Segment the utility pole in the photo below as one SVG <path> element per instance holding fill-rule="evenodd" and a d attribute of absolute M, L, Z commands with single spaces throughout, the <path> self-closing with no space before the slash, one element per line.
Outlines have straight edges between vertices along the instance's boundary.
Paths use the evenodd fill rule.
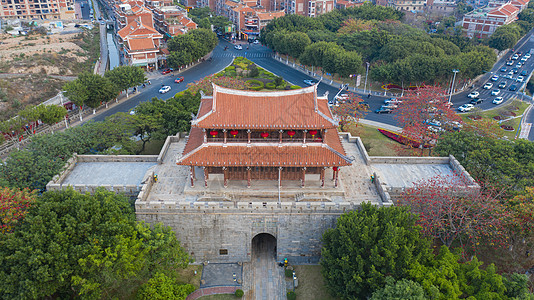
<path fill-rule="evenodd" d="M 449 105 L 451 103 L 451 99 L 454 88 L 455 77 L 456 75 L 459 71 L 458 69 L 454 69 L 452 70 L 454 74 L 453 77 L 453 79 L 451 85 L 450 93 L 448 101 Z"/>
<path fill-rule="evenodd" d="M 369 62 L 366 62 L 366 75 L 364 85 L 364 95 L 366 92 L 366 87 L 368 75 L 369 66 Z"/>

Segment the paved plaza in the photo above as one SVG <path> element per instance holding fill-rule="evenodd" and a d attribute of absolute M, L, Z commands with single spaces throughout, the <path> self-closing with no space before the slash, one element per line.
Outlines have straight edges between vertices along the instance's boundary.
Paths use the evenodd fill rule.
<path fill-rule="evenodd" d="M 240 287 L 243 279 L 243 266 L 236 263 L 208 263 L 204 265 L 202 273 L 201 283 L 200 287 L 203 288 L 219 286 L 236 286 Z"/>

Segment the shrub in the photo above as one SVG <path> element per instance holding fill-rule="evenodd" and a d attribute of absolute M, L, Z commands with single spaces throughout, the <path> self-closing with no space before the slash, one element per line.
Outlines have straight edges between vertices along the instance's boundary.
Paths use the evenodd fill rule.
<path fill-rule="evenodd" d="M 280 90 L 284 90 L 286 86 L 287 85 L 284 84 L 276 86 L 276 89 Z"/>
<path fill-rule="evenodd" d="M 289 278 L 293 276 L 293 270 L 291 270 L 287 268 L 285 270 L 285 276 Z"/>
<path fill-rule="evenodd" d="M 277 87 L 278 86 L 285 85 L 285 81 L 282 77 L 278 76 L 274 79 L 274 82 Z"/>
<path fill-rule="evenodd" d="M 242 298 L 244 295 L 244 291 L 240 289 L 237 289 L 235 292 L 235 297 L 240 298 Z"/>
<path fill-rule="evenodd" d="M 229 66 L 225 68 L 225 71 L 235 70 L 235 66 Z"/>
<path fill-rule="evenodd" d="M 295 292 L 291 291 L 290 290 L 287 294 L 287 299 L 290 300 L 296 300 L 297 297 Z"/>
<path fill-rule="evenodd" d="M 296 85 L 292 85 L 291 84 L 290 89 L 300 89 L 301 87 Z"/>
<path fill-rule="evenodd" d="M 258 91 L 264 88 L 264 84 L 262 81 L 251 79 L 252 80 L 247 80 L 245 83 L 248 88 L 252 90 Z"/>
<path fill-rule="evenodd" d="M 276 85 L 272 82 L 268 82 L 270 83 L 266 83 L 265 86 L 267 89 L 275 89 L 276 87 Z"/>
<path fill-rule="evenodd" d="M 252 78 L 255 78 L 259 76 L 259 71 L 256 65 L 255 66 L 254 64 L 249 66 L 249 72 L 248 76 Z"/>

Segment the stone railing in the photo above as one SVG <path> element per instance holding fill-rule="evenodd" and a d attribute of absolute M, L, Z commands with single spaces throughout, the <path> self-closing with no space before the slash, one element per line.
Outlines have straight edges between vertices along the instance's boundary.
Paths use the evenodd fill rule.
<path fill-rule="evenodd" d="M 240 287 L 238 286 L 218 286 L 216 287 L 210 287 L 197 289 L 197 290 L 187 296 L 186 300 L 195 300 L 204 296 L 219 294 L 235 294 L 235 291 Z"/>
<path fill-rule="evenodd" d="M 80 155 L 76 158 L 78 162 L 157 162 L 158 156 L 154 155 Z"/>
<path fill-rule="evenodd" d="M 383 206 L 388 206 L 393 205 L 392 199 L 388 191 L 386 191 L 385 186 L 382 184 L 381 179 L 376 173 L 373 173 L 374 179 L 374 183 L 381 198 Z"/>
<path fill-rule="evenodd" d="M 157 160 L 158 164 L 163 164 L 164 160 L 170 145 L 172 144 L 170 143 L 176 143 L 180 141 L 180 138 L 181 134 L 179 133 L 175 136 L 169 136 L 167 137 L 163 146 L 161 150 L 159 156 L 158 154 Z"/>

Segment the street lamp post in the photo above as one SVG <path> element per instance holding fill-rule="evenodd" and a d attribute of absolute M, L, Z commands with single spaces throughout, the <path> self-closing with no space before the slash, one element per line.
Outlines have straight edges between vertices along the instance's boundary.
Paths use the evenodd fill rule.
<path fill-rule="evenodd" d="M 366 74 L 364 86 L 364 95 L 366 91 L 366 87 L 368 75 L 369 66 L 369 62 L 366 62 Z"/>
<path fill-rule="evenodd" d="M 450 92 L 448 101 L 449 105 L 451 103 L 451 99 L 454 88 L 455 77 L 456 75 L 459 71 L 458 69 L 454 69 L 452 70 L 454 74 L 453 76 L 453 80 L 452 80 Z"/>

